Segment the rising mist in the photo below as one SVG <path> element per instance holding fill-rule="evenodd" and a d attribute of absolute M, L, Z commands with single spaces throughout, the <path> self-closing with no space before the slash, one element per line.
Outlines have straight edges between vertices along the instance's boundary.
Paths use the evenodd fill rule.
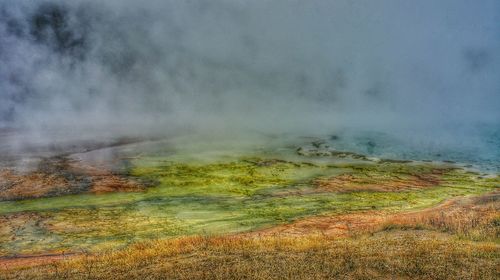
<path fill-rule="evenodd" d="M 486 145 L 477 132 L 478 127 L 498 127 L 500 116 L 500 2 L 494 0 L 470 1 L 368 1 L 239 1 L 229 0 L 207 1 L 99 1 L 95 0 L 55 1 L 1 0 L 0 5 L 0 126 L 26 130 L 49 141 L 66 136 L 96 138 L 106 135 L 168 135 L 179 129 L 214 131 L 247 131 L 328 134 L 344 129 L 388 132 L 418 143 L 437 140 L 442 146 L 466 142 L 471 146 Z"/>

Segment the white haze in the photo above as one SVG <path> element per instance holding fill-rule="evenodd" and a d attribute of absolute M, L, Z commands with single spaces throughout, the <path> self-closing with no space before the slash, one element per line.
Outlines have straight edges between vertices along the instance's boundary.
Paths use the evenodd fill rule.
<path fill-rule="evenodd" d="M 465 1 L 457 0 L 333 0 L 329 1 L 309 0 L 238 1 L 234 0 L 176 1 L 145 0 L 141 1 L 97 0 L 62 1 L 0 0 L 0 127 L 22 128 L 50 141 L 63 136 L 98 138 L 104 135 L 168 135 L 180 128 L 221 133 L 226 131 L 319 134 L 330 134 L 342 128 L 382 131 L 427 141 L 437 139 L 445 144 L 469 141 L 470 145 L 481 145 L 481 139 L 471 136 L 479 123 L 496 126 L 500 123 L 500 0 Z"/>

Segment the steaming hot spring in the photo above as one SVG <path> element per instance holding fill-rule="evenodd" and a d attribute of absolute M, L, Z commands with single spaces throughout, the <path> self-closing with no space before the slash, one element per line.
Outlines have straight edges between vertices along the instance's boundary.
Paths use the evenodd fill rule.
<path fill-rule="evenodd" d="M 468 1 L 346 1 L 225 1 L 190 1 L 0 0 L 0 279 L 499 279 L 500 247 L 500 166 L 499 31 L 500 2 L 492 0 Z"/>

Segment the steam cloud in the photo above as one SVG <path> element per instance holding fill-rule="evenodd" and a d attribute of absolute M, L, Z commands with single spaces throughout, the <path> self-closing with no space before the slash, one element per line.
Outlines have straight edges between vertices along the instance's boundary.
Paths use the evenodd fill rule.
<path fill-rule="evenodd" d="M 268 131 L 331 129 L 342 126 L 366 126 L 389 130 L 395 127 L 454 127 L 473 126 L 477 123 L 498 123 L 500 118 L 500 2 L 495 0 L 468 1 L 448 0 L 434 1 L 378 0 L 300 1 L 296 0 L 252 1 L 219 0 L 215 1 L 170 1 L 150 0 L 140 1 L 96 0 L 62 1 L 0 0 L 0 126 L 45 130 L 62 128 L 118 130 L 122 134 L 162 130 L 180 126 L 199 127 L 227 126 Z"/>

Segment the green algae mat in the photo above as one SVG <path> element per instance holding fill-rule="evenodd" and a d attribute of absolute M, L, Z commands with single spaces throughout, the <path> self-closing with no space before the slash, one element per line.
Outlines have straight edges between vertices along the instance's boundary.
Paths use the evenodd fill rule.
<path fill-rule="evenodd" d="M 452 197 L 479 194 L 492 191 L 500 185 L 498 177 L 482 177 L 477 173 L 447 164 L 374 160 L 353 154 L 321 153 L 313 145 L 311 153 L 298 152 L 296 147 L 248 150 L 236 153 L 230 149 L 212 156 L 197 157 L 179 150 L 170 153 L 146 153 L 127 159 L 127 176 L 141 182 L 148 182 L 149 187 L 145 191 L 101 194 L 81 194 L 25 200 L 0 202 L 0 255 L 35 254 L 64 251 L 69 252 L 93 251 L 124 246 L 141 240 L 199 234 L 213 235 L 243 232 L 275 226 L 314 215 L 347 213 L 366 210 L 405 211 L 430 207 Z"/>

